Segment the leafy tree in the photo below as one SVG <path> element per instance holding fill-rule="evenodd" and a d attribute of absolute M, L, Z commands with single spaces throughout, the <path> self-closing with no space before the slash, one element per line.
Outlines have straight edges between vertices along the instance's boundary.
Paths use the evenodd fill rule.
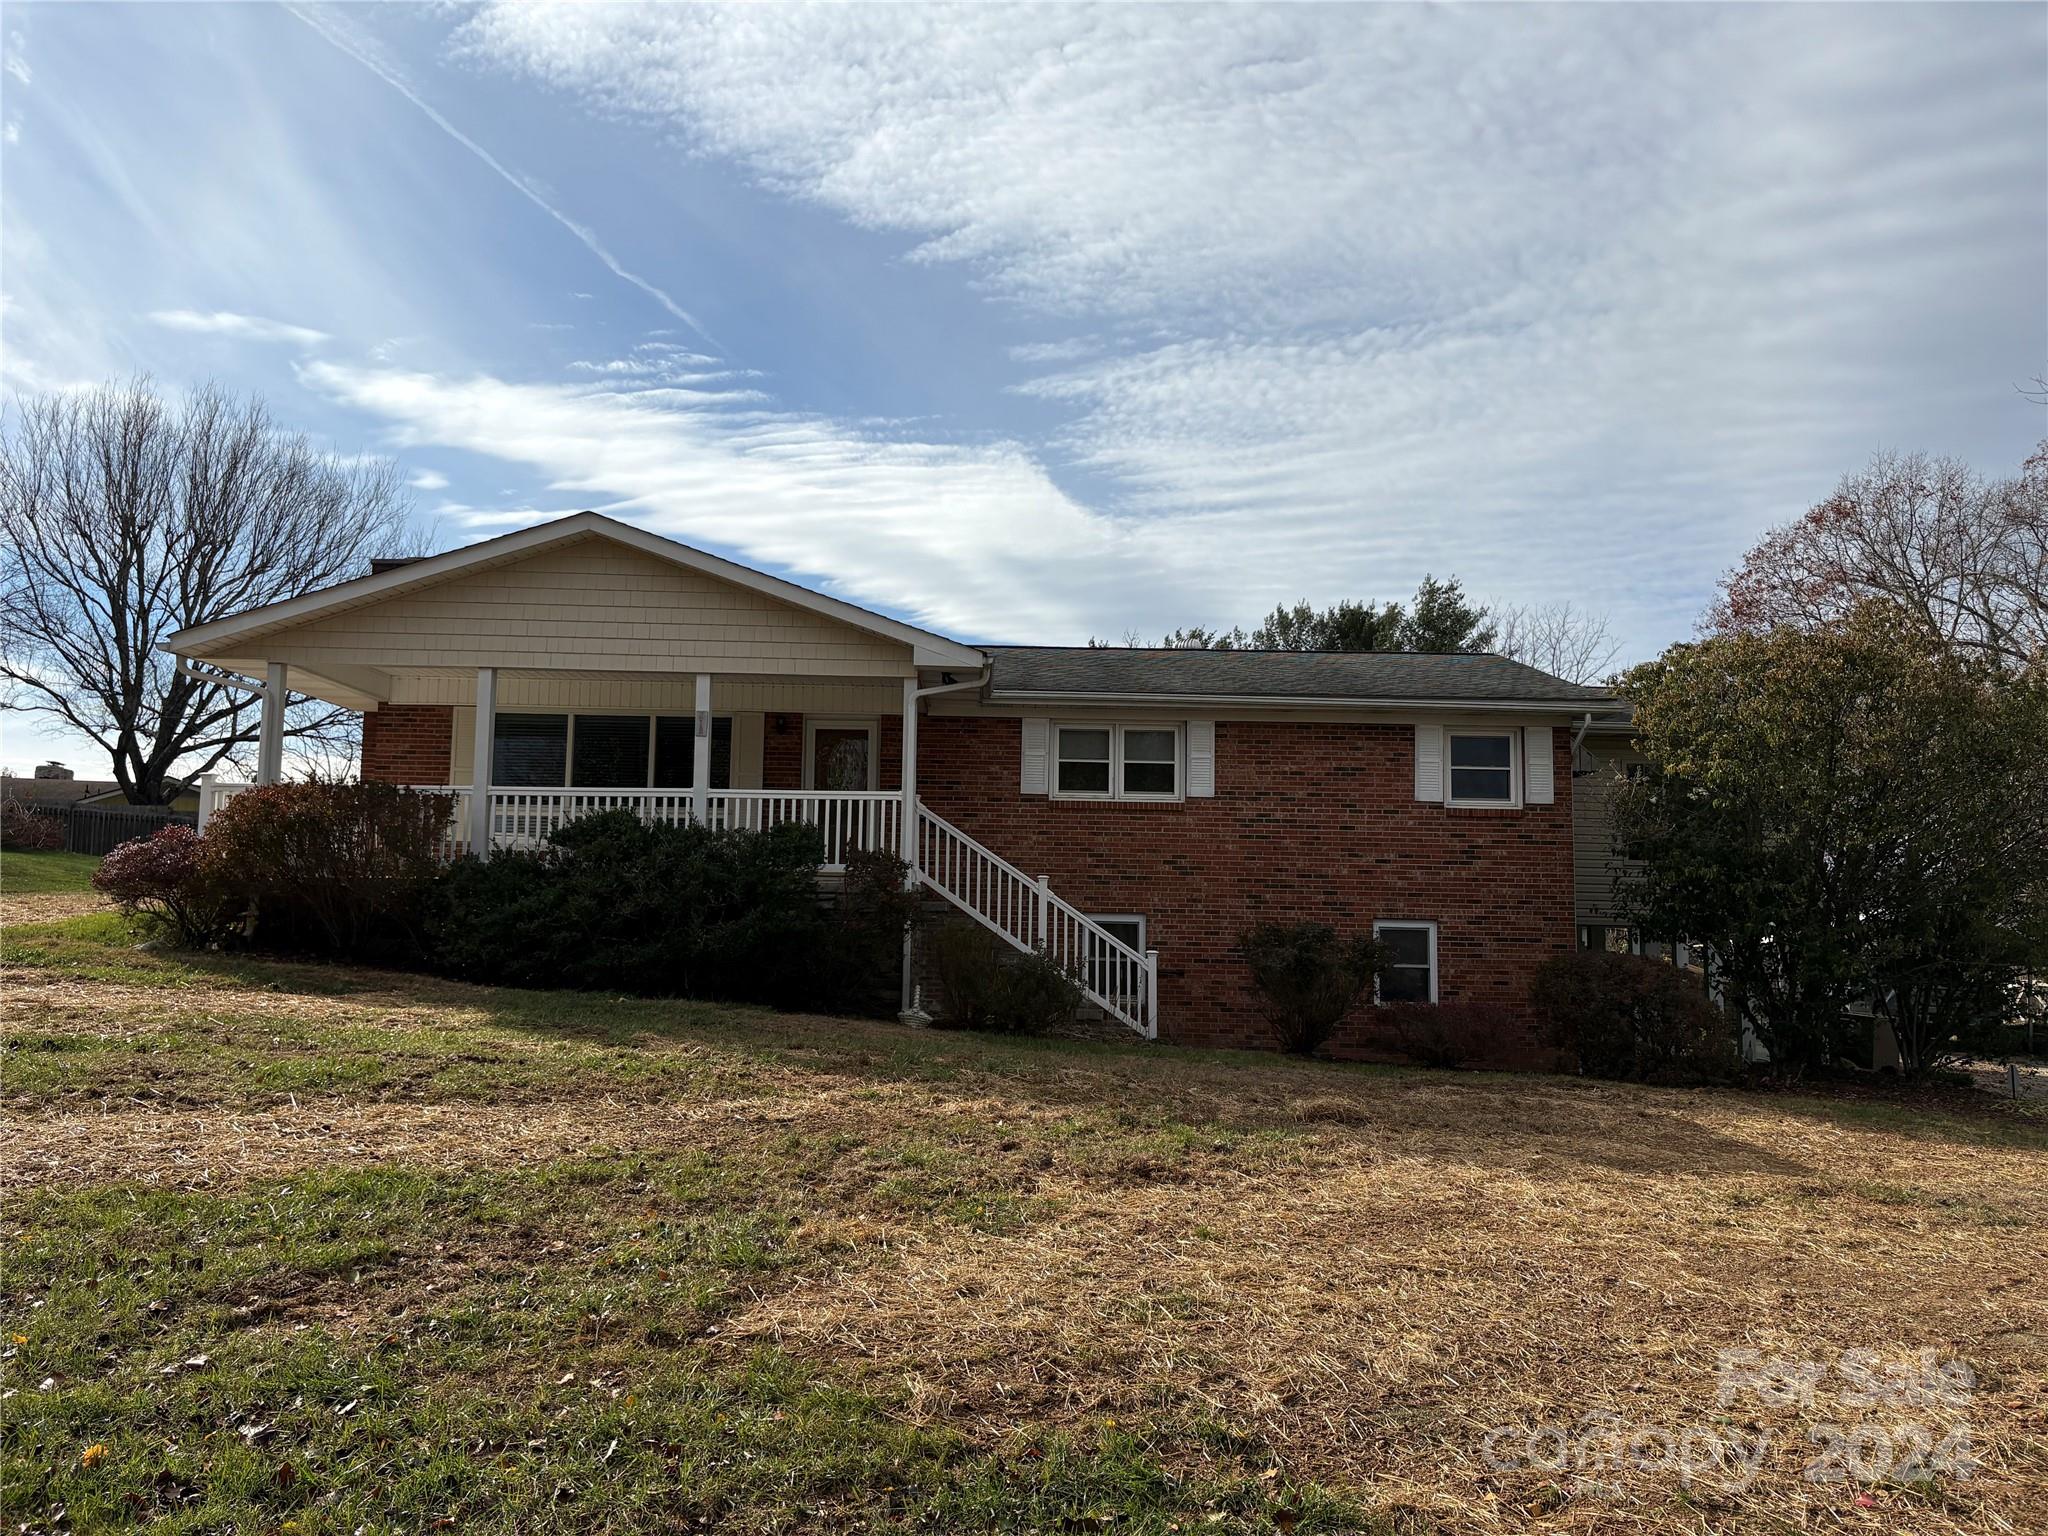
<path fill-rule="evenodd" d="M 1324 610 L 1314 610 L 1305 600 L 1290 607 L 1276 607 L 1253 633 L 1250 643 L 1254 648 L 1301 651 L 1357 652 L 1402 650 L 1403 607 L 1398 603 L 1388 603 L 1380 607 L 1343 600 Z"/>
<path fill-rule="evenodd" d="M 1888 604 L 1943 645 L 2017 668 L 2048 655 L 2048 442 L 2043 442 L 2014 478 L 1988 480 L 1957 459 L 1880 452 L 1862 471 L 1845 476 L 1834 493 L 1795 521 L 1770 531 L 1725 578 L 1704 625 L 1712 633 L 1759 633 L 1780 625 L 1806 627 L 1843 618 L 1857 605 L 1872 600 Z"/>
<path fill-rule="evenodd" d="M 1441 582 L 1432 575 L 1425 575 L 1401 624 L 1399 650 L 1442 654 L 1487 652 L 1497 640 L 1497 628 L 1488 622 L 1486 608 L 1468 601 L 1456 576 Z"/>
<path fill-rule="evenodd" d="M 1498 629 L 1487 621 L 1487 609 L 1467 600 L 1456 577 L 1443 582 L 1426 575 L 1408 607 L 1393 601 L 1380 605 L 1345 600 L 1319 610 L 1306 601 L 1277 606 L 1249 635 L 1240 627 L 1224 630 L 1193 626 L 1177 629 L 1160 640 L 1163 647 L 1228 650 L 1249 648 L 1294 651 L 1343 652 L 1395 651 L 1486 652 L 1496 641 Z"/>
<path fill-rule="evenodd" d="M 403 552 L 410 506 L 394 466 L 383 461 L 340 462 L 275 426 L 262 404 L 205 386 L 170 404 L 145 379 L 82 393 L 51 394 L 16 403 L 0 423 L 0 531 L 10 556 L 0 578 L 0 707 L 51 716 L 100 744 L 130 802 L 165 803 L 174 767 L 203 773 L 254 741 L 261 727 L 256 696 L 180 671 L 161 644 L 179 630 L 365 573 L 370 555 Z M 304 703 L 287 717 L 287 734 L 304 740 L 354 726 L 353 714 Z"/>
<path fill-rule="evenodd" d="M 1644 929 L 1708 944 L 1728 999 L 1784 1069 L 1798 1072 L 1845 1054 L 1847 1004 L 1871 996 L 1893 1016 L 1908 1068 L 1924 1068 L 1966 1045 L 1966 1031 L 2007 1007 L 2020 976 L 2048 959 L 2042 908 L 2048 885 L 2048 797 L 2039 792 L 2039 765 L 2048 749 L 2048 682 L 1948 650 L 1887 603 L 1868 603 L 1814 627 L 1731 634 L 1676 646 L 1623 678 L 1649 771 L 1616 799 L 1622 853 L 1641 862 L 1621 882 L 1629 918 Z"/>

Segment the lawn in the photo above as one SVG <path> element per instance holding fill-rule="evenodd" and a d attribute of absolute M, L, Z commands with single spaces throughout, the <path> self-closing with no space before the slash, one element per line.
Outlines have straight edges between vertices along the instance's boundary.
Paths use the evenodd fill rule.
<path fill-rule="evenodd" d="M 100 856 L 59 851 L 10 851 L 0 853 L 0 894 L 17 895 L 91 892 L 91 875 L 101 863 Z"/>
<path fill-rule="evenodd" d="M 699 1004 L 481 989 L 415 977 L 142 949 L 117 917 L 96 914 L 7 933 L 6 1133 L 0 1147 L 7 1372 L 0 1516 L 21 1529 L 598 1531 L 1980 1531 L 2048 1529 L 2048 1126 L 1992 1099 L 1942 1106 L 1329 1065 L 1154 1047 L 1001 1040 Z"/>

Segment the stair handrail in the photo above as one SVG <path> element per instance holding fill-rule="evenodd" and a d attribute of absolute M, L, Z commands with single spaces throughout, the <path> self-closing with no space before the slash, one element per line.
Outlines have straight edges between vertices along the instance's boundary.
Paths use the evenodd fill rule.
<path fill-rule="evenodd" d="M 915 872 L 920 880 L 1021 951 L 1046 947 L 1048 925 L 1043 914 L 1049 908 L 1121 962 L 1139 984 L 1128 998 L 1110 995 L 1095 986 L 1084 965 L 1080 983 L 1085 994 L 1101 1008 L 1149 1039 L 1157 1036 L 1157 951 L 1141 951 L 1117 937 L 1051 889 L 1047 880 L 1031 876 L 918 801 L 918 835 L 913 842 L 918 858 Z M 966 847 L 1000 873 L 1030 892 L 1036 905 L 1032 934 L 1028 941 L 944 883 L 936 871 L 926 868 L 927 840 L 923 834 L 927 828 Z"/>

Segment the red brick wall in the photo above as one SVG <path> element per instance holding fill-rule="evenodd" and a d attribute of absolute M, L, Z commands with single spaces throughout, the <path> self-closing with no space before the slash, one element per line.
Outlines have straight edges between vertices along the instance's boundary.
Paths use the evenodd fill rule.
<path fill-rule="evenodd" d="M 1552 732 L 1557 803 L 1514 810 L 1454 810 L 1413 800 L 1413 730 L 1393 725 L 1218 722 L 1216 797 L 1173 803 L 1064 801 L 1019 794 L 1019 720 L 928 716 L 920 724 L 919 795 L 931 808 L 1028 873 L 1050 875 L 1055 892 L 1089 912 L 1144 914 L 1149 945 L 1159 951 L 1162 1038 L 1205 1045 L 1267 1045 L 1271 1039 L 1244 967 L 1229 952 L 1243 928 L 1262 919 L 1327 921 L 1341 932 L 1368 933 L 1375 918 L 1436 921 L 1440 1001 L 1500 1008 L 1504 1036 L 1490 1056 L 1504 1062 L 1545 1060 L 1529 1016 L 1526 988 L 1537 963 L 1573 945 L 1569 732 Z M 1362 1026 L 1335 1044 L 1348 1054 L 1372 1049 L 1372 1031 Z"/>
<path fill-rule="evenodd" d="M 763 789 L 796 789 L 801 787 L 802 763 L 804 748 L 803 715 L 793 713 L 770 713 L 764 721 L 762 785 Z"/>
<path fill-rule="evenodd" d="M 364 714 L 361 775 L 364 779 L 419 785 L 439 785 L 449 783 L 452 763 L 453 709 L 449 706 L 387 704 Z"/>

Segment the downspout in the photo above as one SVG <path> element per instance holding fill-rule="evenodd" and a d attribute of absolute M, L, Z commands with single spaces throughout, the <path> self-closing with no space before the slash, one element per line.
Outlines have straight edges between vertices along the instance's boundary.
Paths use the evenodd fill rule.
<path fill-rule="evenodd" d="M 965 682 L 957 682 L 937 685 L 927 688 L 921 688 L 915 691 L 914 697 L 919 700 L 934 696 L 973 688 L 977 689 L 986 685 L 990 678 L 992 668 L 984 667 L 978 676 Z"/>
<path fill-rule="evenodd" d="M 1588 732 L 1593 720 L 1592 714 L 1588 711 L 1583 717 L 1571 741 L 1570 758 L 1572 777 L 1579 777 L 1579 767 L 1580 753 L 1584 737 Z"/>

